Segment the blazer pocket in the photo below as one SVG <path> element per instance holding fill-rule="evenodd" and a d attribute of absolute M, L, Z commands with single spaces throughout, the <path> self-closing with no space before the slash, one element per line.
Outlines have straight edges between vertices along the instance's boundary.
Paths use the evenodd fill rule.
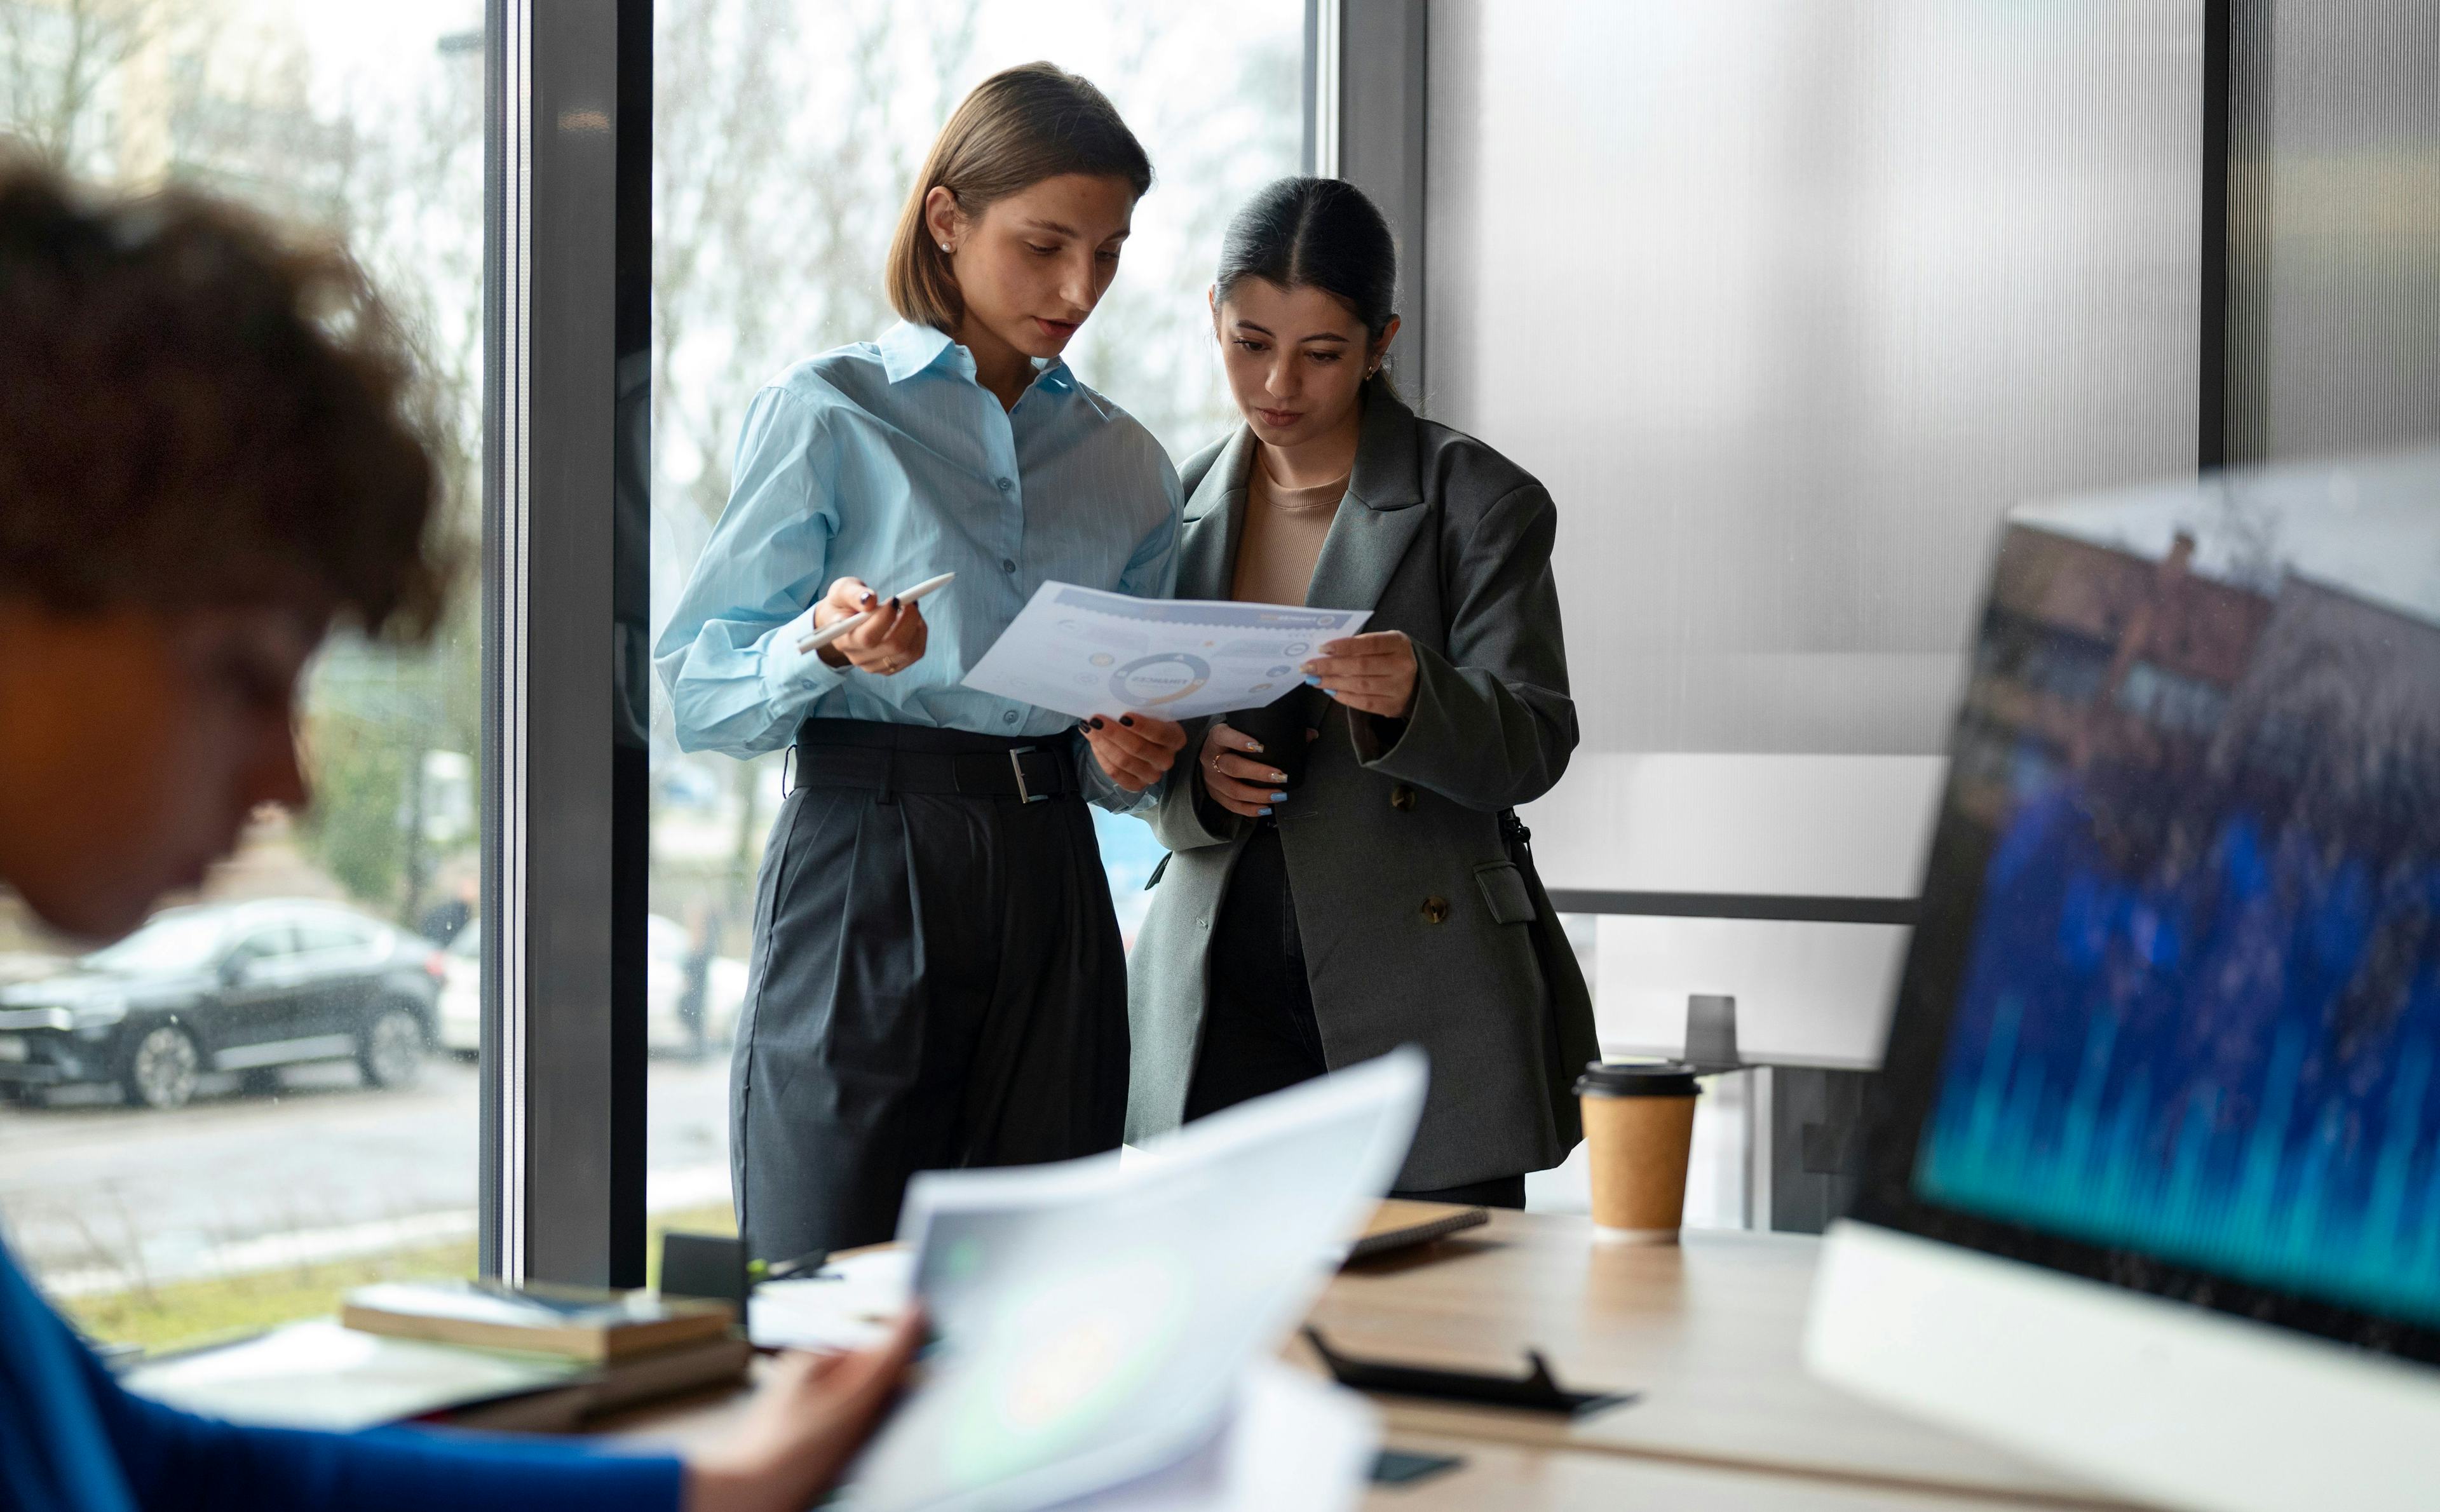
<path fill-rule="evenodd" d="M 1512 863 L 1505 861 L 1476 866 L 1474 874 L 1493 919 L 1499 924 L 1528 924 L 1534 921 L 1535 915 L 1528 889 L 1519 869 Z"/>

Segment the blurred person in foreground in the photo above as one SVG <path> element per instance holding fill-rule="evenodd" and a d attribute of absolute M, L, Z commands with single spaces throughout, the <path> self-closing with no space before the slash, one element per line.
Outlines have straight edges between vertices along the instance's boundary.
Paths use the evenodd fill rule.
<path fill-rule="evenodd" d="M 35 167 L 0 163 L 0 880 L 52 927 L 99 940 L 128 934 L 165 891 L 195 885 L 259 806 L 307 804 L 292 727 L 296 686 L 305 664 L 334 624 L 412 643 L 428 635 L 441 606 L 445 573 L 433 549 L 435 472 L 406 409 L 405 343 L 343 255 L 286 245 L 246 216 L 185 194 L 105 204 Z M 0 1251 L 0 1506 L 18 1512 L 238 1507 L 275 1512 L 289 1508 L 757 1512 L 801 1508 L 829 1486 L 888 1405 L 915 1341 L 911 1320 L 870 1354 L 787 1360 L 729 1441 L 682 1460 L 606 1453 L 565 1443 L 397 1430 L 345 1435 L 246 1428 L 180 1413 L 126 1394 Z"/>

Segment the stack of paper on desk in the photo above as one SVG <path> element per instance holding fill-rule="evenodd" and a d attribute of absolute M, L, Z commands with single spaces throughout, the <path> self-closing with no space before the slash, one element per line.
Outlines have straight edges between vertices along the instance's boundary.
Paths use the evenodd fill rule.
<path fill-rule="evenodd" d="M 536 1325 L 516 1322 L 512 1299 L 497 1299 L 495 1288 L 445 1286 L 369 1288 L 350 1300 L 349 1325 L 323 1319 L 295 1324 L 245 1341 L 139 1363 L 122 1378 L 132 1391 L 193 1412 L 262 1425 L 349 1431 L 436 1415 L 461 1426 L 540 1432 L 570 1432 L 588 1416 L 743 1378 L 752 1352 L 723 1305 L 663 1304 L 645 1294 L 608 1305 L 618 1326 L 638 1323 L 646 1331 L 605 1339 L 601 1316 L 583 1324 L 552 1316 Z M 477 1339 L 511 1338 L 533 1346 L 513 1349 L 418 1335 L 470 1309 L 479 1316 L 470 1326 Z M 485 1311 L 487 1297 L 511 1311 L 495 1318 Z M 653 1331 L 675 1316 L 683 1325 Z M 581 1311 L 595 1305 L 561 1299 Z"/>
<path fill-rule="evenodd" d="M 1232 1413 L 1206 1444 L 1169 1468 L 1139 1480 L 1061 1503 L 1058 1512 L 1345 1512 L 1358 1503 L 1380 1443 L 1377 1414 L 1363 1396 L 1266 1360 L 1249 1367 Z"/>
<path fill-rule="evenodd" d="M 319 1320 L 293 1325 L 242 1343 L 137 1364 L 121 1379 L 129 1390 L 177 1408 L 254 1424 L 346 1432 L 372 1427 L 478 1403 L 522 1402 L 527 1414 L 486 1425 L 557 1430 L 575 1425 L 590 1396 L 582 1387 L 594 1372 L 585 1361 L 549 1355 L 478 1349 L 366 1333 Z"/>
<path fill-rule="evenodd" d="M 843 1503 L 861 1512 L 1046 1508 L 1169 1471 L 1208 1450 L 1229 1418 L 1251 1366 L 1270 1356 L 1319 1293 L 1356 1229 L 1394 1179 L 1412 1136 L 1426 1080 L 1422 1054 L 1408 1049 L 1204 1119 L 1145 1148 L 1145 1159 L 1124 1165 L 1107 1158 L 1046 1166 L 926 1173 L 911 1184 L 900 1230 L 912 1250 L 913 1284 L 941 1337 L 925 1379 L 858 1464 Z"/>

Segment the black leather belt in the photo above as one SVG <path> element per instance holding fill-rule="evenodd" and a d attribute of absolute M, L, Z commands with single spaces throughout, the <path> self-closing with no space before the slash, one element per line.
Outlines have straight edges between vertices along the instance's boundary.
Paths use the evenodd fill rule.
<path fill-rule="evenodd" d="M 793 786 L 846 786 L 889 792 L 1009 797 L 1029 803 L 1081 796 L 1071 740 L 1056 736 L 1034 741 L 1012 741 L 997 749 L 957 751 L 920 750 L 894 746 L 834 743 L 801 732 L 795 749 Z"/>

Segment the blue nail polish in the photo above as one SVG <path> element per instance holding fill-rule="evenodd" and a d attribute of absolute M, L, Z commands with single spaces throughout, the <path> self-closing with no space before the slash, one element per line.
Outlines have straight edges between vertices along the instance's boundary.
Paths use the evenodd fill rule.
<path fill-rule="evenodd" d="M 1320 680 L 1317 675 L 1307 674 L 1302 678 L 1305 685 L 1317 686 L 1320 685 Z"/>
<path fill-rule="evenodd" d="M 1265 806 L 1259 809 L 1259 814 L 1267 816 L 1272 814 L 1273 810 L 1270 807 Z"/>
<path fill-rule="evenodd" d="M 1275 802 L 1284 802 L 1288 795 L 1283 792 L 1276 792 L 1269 794 L 1270 798 Z"/>

